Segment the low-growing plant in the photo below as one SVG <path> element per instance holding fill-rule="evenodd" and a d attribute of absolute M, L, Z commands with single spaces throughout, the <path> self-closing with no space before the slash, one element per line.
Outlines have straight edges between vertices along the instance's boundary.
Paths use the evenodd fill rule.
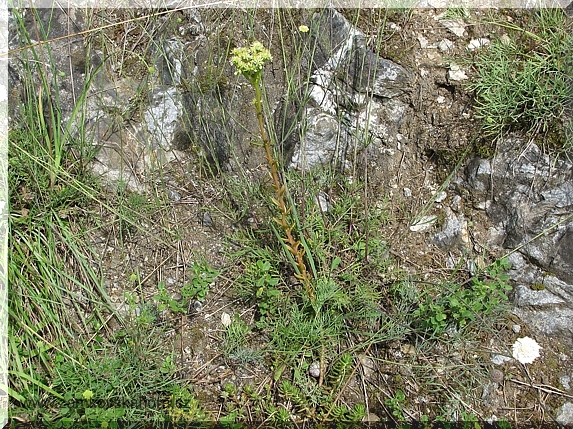
<path fill-rule="evenodd" d="M 395 393 L 394 396 L 386 399 L 385 403 L 388 407 L 393 417 L 399 422 L 405 422 L 405 418 L 403 412 L 404 403 L 406 398 L 402 390 L 398 389 Z"/>
<path fill-rule="evenodd" d="M 327 171 L 315 171 L 302 175 L 288 170 L 282 174 L 293 191 L 290 197 L 291 207 L 304 207 L 304 212 L 292 211 L 294 223 L 304 238 L 305 247 L 312 256 L 312 283 L 314 298 L 310 300 L 304 289 L 291 289 L 293 266 L 280 259 L 282 242 L 271 233 L 273 226 L 263 222 L 257 228 L 240 231 L 232 240 L 240 249 L 234 254 L 239 266 L 235 289 L 244 302 L 257 305 L 258 311 L 256 325 L 268 339 L 267 349 L 275 369 L 274 378 L 282 397 L 287 398 L 290 404 L 288 410 L 299 418 L 309 418 L 314 421 L 359 421 L 363 415 L 361 405 L 347 406 L 338 402 L 354 369 L 353 354 L 368 344 L 404 336 L 404 325 L 393 323 L 388 315 L 384 314 L 380 304 L 384 294 L 379 278 L 391 264 L 385 241 L 372 234 L 387 218 L 383 204 L 366 213 L 357 195 L 362 190 L 359 183 L 350 184 L 342 177 Z M 310 367 L 320 365 L 320 376 L 315 379 L 309 375 Z M 330 196 L 328 205 L 324 205 L 324 195 Z M 341 352 L 340 347 L 349 349 L 353 352 Z M 322 205 L 316 195 L 323 195 Z"/>
<path fill-rule="evenodd" d="M 190 280 L 180 289 L 181 299 L 177 299 L 173 298 L 167 289 L 164 281 L 158 282 L 158 294 L 154 295 L 154 300 L 158 302 L 158 309 L 161 311 L 168 310 L 174 313 L 188 313 L 191 300 L 203 301 L 215 279 L 219 275 L 219 271 L 212 268 L 205 262 L 194 262 L 191 269 Z"/>
<path fill-rule="evenodd" d="M 506 293 L 513 288 L 506 282 L 510 279 L 504 272 L 511 267 L 506 259 L 500 259 L 487 268 L 482 276 L 475 276 L 471 278 L 468 285 L 463 285 L 455 282 L 442 285 L 445 289 L 436 297 L 430 294 L 426 294 L 413 314 L 418 320 L 419 324 L 435 333 L 443 333 L 450 324 L 460 328 L 475 320 L 478 315 L 488 315 L 500 310 L 500 306 L 508 300 Z"/>
<path fill-rule="evenodd" d="M 181 293 L 184 299 L 195 299 L 199 301 L 205 300 L 208 291 L 219 274 L 219 271 L 213 268 L 205 261 L 201 262 L 195 261 L 191 268 L 191 273 L 189 281 L 186 285 L 181 288 Z"/>
<path fill-rule="evenodd" d="M 222 338 L 222 350 L 225 357 L 226 358 L 233 362 L 241 364 L 260 359 L 260 352 L 247 345 L 247 340 L 251 329 L 237 314 L 229 325 L 224 330 Z"/>
<path fill-rule="evenodd" d="M 202 407 L 200 403 L 188 388 L 175 385 L 169 398 L 169 401 L 166 405 L 167 414 L 171 423 L 179 427 L 187 427 L 199 425 L 203 422 L 207 423 L 209 419 L 207 413 Z"/>
<path fill-rule="evenodd" d="M 50 427 L 77 427 L 78 423 L 86 427 L 117 427 L 127 421 L 139 421 L 158 422 L 164 418 L 162 403 L 162 398 L 168 395 L 176 387 L 175 368 L 172 357 L 164 353 L 160 331 L 136 323 L 117 332 L 111 343 L 100 336 L 95 336 L 92 344 L 86 345 L 84 349 L 72 349 L 65 352 L 56 352 L 52 365 L 52 388 L 56 394 L 49 408 L 42 408 L 38 419 Z"/>
<path fill-rule="evenodd" d="M 154 296 L 154 300 L 158 302 L 158 307 L 159 311 L 169 310 L 174 313 L 186 313 L 188 310 L 188 302 L 185 300 L 180 301 L 172 297 L 170 293 L 167 289 L 164 281 L 160 281 L 157 285 L 159 293 Z"/>

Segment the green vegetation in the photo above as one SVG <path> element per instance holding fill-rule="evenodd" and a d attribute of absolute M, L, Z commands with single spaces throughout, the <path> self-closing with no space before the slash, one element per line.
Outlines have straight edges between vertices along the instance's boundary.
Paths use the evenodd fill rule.
<path fill-rule="evenodd" d="M 465 398 L 482 400 L 476 389 L 488 375 L 481 339 L 487 338 L 507 307 L 507 260 L 487 261 L 476 275 L 458 269 L 471 255 L 464 255 L 457 269 L 424 273 L 408 270 L 392 254 L 400 242 L 381 233 L 393 221 L 390 199 L 384 195 L 371 196 L 367 172 L 353 171 L 352 181 L 336 167 L 300 172 L 285 170 L 278 128 L 287 126 L 287 112 L 281 124 L 270 124 L 262 74 L 272 55 L 260 44 L 232 51 L 236 41 L 219 31 L 216 46 L 197 83 L 187 76 L 188 89 L 215 93 L 233 85 L 224 71 L 231 61 L 256 91 L 252 111 L 258 125 L 267 170 L 257 177 L 244 169 L 233 175 L 224 172 L 213 153 L 196 141 L 189 142 L 200 163 L 194 199 L 209 185 L 218 185 L 217 198 L 202 197 L 201 210 L 208 206 L 228 221 L 226 248 L 217 264 L 207 255 L 177 250 L 194 235 L 185 233 L 193 217 L 166 219 L 180 207 L 169 203 L 160 184 L 149 195 L 130 192 L 125 184 L 111 190 L 102 187 L 86 167 L 94 155 L 92 139 L 80 125 L 93 76 L 89 75 L 68 126 L 58 108 L 58 79 L 43 68 L 45 58 L 33 48 L 24 51 L 26 93 L 10 133 L 10 328 L 9 335 L 11 416 L 21 421 L 60 427 L 120 427 L 128 421 L 157 425 L 166 422 L 190 426 L 218 419 L 230 427 L 255 422 L 277 425 L 295 422 L 357 424 L 374 409 L 383 418 L 405 424 L 412 416 L 405 411 L 413 403 L 406 377 L 416 382 L 416 394 L 435 401 L 414 416 L 423 419 L 475 418 Z M 549 131 L 566 119 L 555 100 L 564 102 L 566 66 L 563 48 L 570 39 L 556 13 L 540 12 L 530 32 L 507 25 L 508 33 L 522 35 L 520 43 L 497 41 L 472 59 L 480 77 L 470 85 L 478 97 L 477 113 L 494 136 L 527 123 L 536 131 Z M 308 29 L 295 12 L 275 12 L 282 51 L 272 54 L 287 64 L 285 102 L 305 103 L 300 94 L 300 83 L 309 81 L 303 65 L 303 49 L 309 49 Z M 215 371 L 209 372 L 201 350 L 185 351 L 182 332 L 200 316 L 209 329 L 197 330 L 196 337 L 210 337 Z M 141 73 L 154 74 L 150 52 L 144 48 L 123 64 Z M 189 309 L 198 300 L 205 308 L 227 290 L 231 296 L 204 315 Z M 113 51 L 109 33 L 99 33 L 98 46 L 111 56 L 128 53 Z M 218 387 L 215 404 L 207 399 L 200 378 Z M 212 329 L 213 321 L 229 306 L 230 324 Z M 149 246 L 151 258 L 130 258 L 135 246 Z M 242 15 L 247 28 L 253 28 L 255 10 Z M 119 263 L 105 252 L 119 246 Z M 466 17 L 465 9 L 450 10 L 451 17 Z M 133 16 L 133 31 L 148 36 Z M 218 26 L 234 22 L 222 12 Z M 21 32 L 30 43 L 22 17 L 18 17 Z M 170 268 L 180 276 L 169 279 L 162 271 Z M 54 68 L 48 42 L 43 53 Z M 136 120 L 136 106 L 122 122 Z M 452 374 L 443 387 L 443 366 Z M 451 358 L 459 350 L 469 351 L 461 358 Z M 373 37 L 379 51 L 384 41 Z M 234 378 L 217 377 L 228 370 Z M 256 40 L 254 29 L 244 38 Z M 509 79 L 522 72 L 524 79 Z M 394 361 L 397 349 L 403 360 Z M 495 78 L 509 83 L 497 86 Z"/>
<path fill-rule="evenodd" d="M 530 15 L 523 16 L 523 26 L 497 19 L 488 22 L 504 31 L 502 35 L 495 38 L 489 46 L 478 50 L 470 60 L 478 74 L 468 82 L 467 88 L 476 94 L 475 116 L 483 121 L 483 130 L 487 137 L 498 137 L 513 130 L 519 130 L 550 144 L 554 148 L 573 148 L 572 86 L 573 65 L 570 61 L 573 43 L 573 34 L 570 20 L 560 8 L 548 9 L 541 8 Z"/>
<path fill-rule="evenodd" d="M 422 322 L 422 326 L 429 329 L 435 333 L 442 333 L 449 325 L 454 324 L 458 327 L 463 327 L 480 315 L 486 316 L 499 311 L 502 304 L 507 301 L 506 292 L 512 289 L 508 283 L 509 277 L 503 273 L 511 267 L 505 258 L 497 261 L 485 270 L 486 278 L 479 276 L 471 277 L 468 287 L 458 283 L 440 285 L 440 291 L 437 297 L 427 290 L 425 295 L 419 298 L 420 304 L 413 314 Z"/>
<path fill-rule="evenodd" d="M 174 313 L 185 313 L 190 312 L 191 300 L 201 301 L 205 300 L 210 287 L 213 283 L 219 273 L 218 271 L 212 268 L 204 261 L 200 263 L 195 260 L 191 268 L 192 273 L 189 282 L 180 288 L 181 299 L 175 299 L 171 297 L 166 287 L 165 282 L 161 281 L 157 286 L 159 293 L 154 296 L 154 300 L 158 302 L 158 309 L 162 311 L 167 309 Z"/>

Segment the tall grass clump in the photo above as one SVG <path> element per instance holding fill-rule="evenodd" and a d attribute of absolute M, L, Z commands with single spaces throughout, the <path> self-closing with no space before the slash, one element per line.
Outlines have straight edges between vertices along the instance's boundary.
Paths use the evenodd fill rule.
<path fill-rule="evenodd" d="M 76 103 L 64 120 L 60 89 L 62 82 L 48 35 L 50 23 L 41 21 L 35 9 L 26 12 L 32 16 L 26 19 L 20 11 L 13 11 L 21 43 L 24 47 L 13 60 L 23 89 L 22 98 L 15 107 L 9 134 L 9 262 L 8 267 L 9 291 L 9 324 L 8 337 L 10 416 L 16 421 L 63 427 L 74 425 L 89 427 L 105 425 L 120 418 L 149 418 L 162 413 L 161 395 L 166 398 L 172 390 L 174 369 L 160 345 L 162 336 L 144 321 L 123 325 L 123 335 L 109 337 L 109 321 L 113 318 L 124 322 L 113 309 L 106 291 L 100 255 L 94 250 L 92 239 L 103 207 L 121 218 L 121 211 L 106 204 L 102 188 L 86 167 L 94 154 L 91 137 L 84 126 L 86 98 L 97 69 L 86 65 L 85 82 L 81 93 L 76 95 Z M 35 20 L 37 32 L 33 39 L 42 43 L 33 45 L 27 19 Z M 137 226 L 137 220 L 124 216 L 124 221 Z"/>

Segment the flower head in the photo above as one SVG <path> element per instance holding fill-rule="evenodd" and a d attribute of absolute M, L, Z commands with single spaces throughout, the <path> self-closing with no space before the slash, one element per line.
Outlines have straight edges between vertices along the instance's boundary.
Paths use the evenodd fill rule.
<path fill-rule="evenodd" d="M 270 51 L 264 47 L 262 43 L 254 41 L 249 48 L 244 47 L 240 48 L 236 48 L 232 50 L 231 64 L 237 68 L 236 74 L 241 73 L 251 84 L 258 83 L 261 77 L 264 64 L 272 59 Z"/>
<path fill-rule="evenodd" d="M 86 390 L 82 393 L 82 397 L 86 400 L 88 400 L 88 401 L 92 399 L 94 395 L 92 391 L 90 390 Z"/>
<path fill-rule="evenodd" d="M 518 338 L 512 347 L 513 357 L 521 363 L 531 363 L 540 356 L 540 351 L 541 347 L 534 339 L 527 337 Z"/>
<path fill-rule="evenodd" d="M 299 27 L 299 31 L 303 33 L 305 33 L 309 31 L 309 27 L 305 25 L 300 25 Z"/>

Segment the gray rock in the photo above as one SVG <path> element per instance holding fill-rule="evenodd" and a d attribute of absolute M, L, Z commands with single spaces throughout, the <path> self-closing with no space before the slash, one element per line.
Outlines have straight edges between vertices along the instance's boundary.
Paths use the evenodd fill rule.
<path fill-rule="evenodd" d="M 492 241 L 509 250 L 518 249 L 508 257 L 513 267 L 508 274 L 517 284 L 513 293 L 514 312 L 530 326 L 547 335 L 560 335 L 564 341 L 573 344 L 573 230 L 573 165 L 565 160 L 556 160 L 543 153 L 537 146 L 513 136 L 500 141 L 497 155 L 490 160 L 474 158 L 465 169 L 464 186 L 470 189 L 474 199 L 480 201 L 490 198 L 491 202 L 486 212 L 495 225 L 496 238 Z"/>
<path fill-rule="evenodd" d="M 407 112 L 409 94 L 412 89 L 413 73 L 392 61 L 380 58 L 366 46 L 366 36 L 354 27 L 339 13 L 333 9 L 327 9 L 314 14 L 312 23 L 316 53 L 313 60 L 313 71 L 307 91 L 309 100 L 302 121 L 305 125 L 301 127 L 291 121 L 289 129 L 297 128 L 302 136 L 298 141 L 287 143 L 293 148 L 290 168 L 309 169 L 320 164 L 333 164 L 348 168 L 349 157 L 369 144 L 372 150 L 394 140 Z M 281 141 L 287 141 L 288 137 L 282 135 Z"/>
<path fill-rule="evenodd" d="M 571 377 L 568 375 L 562 375 L 558 377 L 561 384 L 565 390 L 569 390 L 571 387 L 570 383 L 571 381 Z"/>
<path fill-rule="evenodd" d="M 573 425 L 573 403 L 569 402 L 565 402 L 557 411 L 556 420 L 558 424 L 565 425 Z"/>
<path fill-rule="evenodd" d="M 441 248 L 447 250 L 452 247 L 463 248 L 468 243 L 467 230 L 467 223 L 462 213 L 455 214 L 448 206 L 445 211 L 446 218 L 445 219 L 445 223 L 441 231 L 436 234 L 431 238 L 431 242 Z"/>
<path fill-rule="evenodd" d="M 141 126 L 149 146 L 153 150 L 163 149 L 165 151 L 171 150 L 175 132 L 185 112 L 183 108 L 181 93 L 174 86 L 165 86 L 153 90 L 150 95 L 151 100 L 150 105 L 143 113 L 143 122 Z"/>
<path fill-rule="evenodd" d="M 308 129 L 300 144 L 300 149 L 296 151 L 291 161 L 291 167 L 303 169 L 322 164 L 329 164 L 334 160 L 343 156 L 342 152 L 344 147 L 339 140 L 341 133 L 344 137 L 343 142 L 351 138 L 341 127 L 341 125 L 332 115 L 319 111 L 309 113 L 308 122 Z"/>
<path fill-rule="evenodd" d="M 532 290 L 529 286 L 519 285 L 514 289 L 514 296 L 513 303 L 517 306 L 522 308 L 529 307 L 535 308 L 539 310 L 546 308 L 550 309 L 555 306 L 565 304 L 564 300 L 556 296 L 546 289 L 540 290 Z"/>
<path fill-rule="evenodd" d="M 465 173 L 468 184 L 474 191 L 484 192 L 490 190 L 491 186 L 491 179 L 492 169 L 490 160 L 477 157 L 471 160 L 466 168 L 466 172 Z"/>
<path fill-rule="evenodd" d="M 202 226 L 209 227 L 210 227 L 213 225 L 213 221 L 211 213 L 208 211 L 204 211 L 201 217 L 201 222 Z"/>

